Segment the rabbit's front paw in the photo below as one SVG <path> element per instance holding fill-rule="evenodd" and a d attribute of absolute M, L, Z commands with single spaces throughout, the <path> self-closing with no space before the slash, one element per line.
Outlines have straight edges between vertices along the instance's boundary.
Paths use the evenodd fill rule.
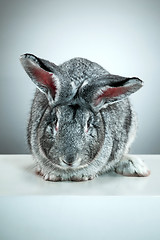
<path fill-rule="evenodd" d="M 96 177 L 93 175 L 83 175 L 85 174 L 79 175 L 81 176 L 76 175 L 69 177 L 71 176 L 57 176 L 52 172 L 47 171 L 46 169 L 41 167 L 38 164 L 36 167 L 36 174 L 42 176 L 44 180 L 49 181 L 57 182 L 60 181 L 73 181 L 77 182 L 84 181 L 92 180 Z"/>
<path fill-rule="evenodd" d="M 71 177 L 71 181 L 77 181 L 75 182 L 85 181 L 92 180 L 96 177 L 95 176 L 89 175 L 90 176 L 83 175 L 81 176 L 73 176 Z"/>
<path fill-rule="evenodd" d="M 145 164 L 141 159 L 134 156 L 125 155 L 121 161 L 119 162 L 118 163 L 115 168 L 115 172 L 122 175 L 127 176 L 145 177 L 150 175 L 150 171 Z"/>
<path fill-rule="evenodd" d="M 37 166 L 36 169 L 36 174 L 42 176 L 44 180 L 49 181 L 58 182 L 56 181 L 61 181 L 61 180 L 60 176 L 57 176 L 52 173 L 48 172 L 43 168 L 39 166 Z"/>
<path fill-rule="evenodd" d="M 49 181 L 55 182 L 62 181 L 61 177 L 59 176 L 57 176 L 52 173 L 48 173 L 44 175 L 43 176 L 44 180 Z"/>

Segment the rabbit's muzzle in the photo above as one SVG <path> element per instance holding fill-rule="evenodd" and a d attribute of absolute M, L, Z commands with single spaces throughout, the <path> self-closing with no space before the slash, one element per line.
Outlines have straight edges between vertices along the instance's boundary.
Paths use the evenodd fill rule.
<path fill-rule="evenodd" d="M 73 155 L 71 154 L 67 156 L 66 157 L 63 161 L 64 163 L 70 166 L 72 166 L 76 159 L 77 158 Z"/>
<path fill-rule="evenodd" d="M 68 168 L 66 167 L 73 167 L 71 168 L 78 167 L 80 165 L 81 161 L 81 160 L 78 156 L 78 154 L 74 155 L 72 154 L 68 154 L 70 155 L 67 155 L 63 157 L 60 158 L 61 162 L 61 164 L 60 162 L 61 166 Z"/>

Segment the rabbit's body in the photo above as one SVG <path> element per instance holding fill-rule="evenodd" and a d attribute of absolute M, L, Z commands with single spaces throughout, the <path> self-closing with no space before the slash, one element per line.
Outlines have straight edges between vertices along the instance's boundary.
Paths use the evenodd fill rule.
<path fill-rule="evenodd" d="M 132 175 L 147 176 L 149 172 L 141 160 L 134 160 L 127 155 L 130 145 L 133 141 L 137 126 L 135 114 L 134 114 L 127 95 L 137 90 L 140 86 L 142 82 L 136 78 L 125 78 L 109 74 L 107 71 L 97 64 L 81 58 L 76 58 L 57 66 L 42 59 L 39 59 L 32 55 L 27 54 L 22 56 L 22 64 L 29 75 L 38 87 L 36 91 L 31 110 L 30 118 L 28 126 L 28 142 L 34 158 L 37 164 L 38 172 L 43 175 L 46 180 L 58 181 L 69 180 L 77 181 L 93 179 L 93 178 L 114 168 L 119 173 L 125 175 Z"/>

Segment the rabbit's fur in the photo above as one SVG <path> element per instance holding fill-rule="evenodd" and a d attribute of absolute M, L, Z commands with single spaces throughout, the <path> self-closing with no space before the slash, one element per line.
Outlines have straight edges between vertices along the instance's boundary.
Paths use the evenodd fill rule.
<path fill-rule="evenodd" d="M 32 106 L 30 116 L 28 127 L 28 142 L 32 153 L 37 165 L 37 170 L 46 180 L 57 181 L 71 180 L 76 181 L 89 180 L 101 174 L 113 169 L 118 173 L 129 176 L 145 176 L 149 175 L 149 171 L 143 162 L 132 157 L 127 154 L 136 132 L 137 121 L 129 101 L 128 96 L 139 89 L 142 85 L 142 81 L 137 78 L 127 78 L 109 74 L 106 70 L 97 64 L 82 58 L 74 58 L 58 66 L 45 60 L 36 57 L 30 54 L 25 54 L 21 56 L 21 63 L 28 74 L 37 87 Z"/>

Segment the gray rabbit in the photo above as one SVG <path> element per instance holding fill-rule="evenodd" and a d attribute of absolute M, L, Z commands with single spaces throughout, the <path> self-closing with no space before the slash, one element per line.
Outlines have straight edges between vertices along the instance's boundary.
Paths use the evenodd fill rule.
<path fill-rule="evenodd" d="M 76 181 L 84 181 L 93 179 L 97 176 L 114 169 L 116 173 L 128 176 L 148 176 L 150 172 L 142 160 L 128 155 L 129 148 L 135 136 L 137 124 L 136 118 L 129 101 L 128 96 L 142 87 L 143 83 L 140 79 L 135 77 L 129 78 L 119 76 L 111 74 L 99 65 L 86 59 L 80 58 L 74 58 L 58 66 L 53 63 L 37 57 L 31 54 L 23 54 L 20 59 L 25 70 L 37 87 L 32 105 L 28 127 L 28 142 L 34 159 L 35 159 L 38 173 L 43 176 L 45 180 L 56 181 L 63 181 L 67 180 Z"/>

